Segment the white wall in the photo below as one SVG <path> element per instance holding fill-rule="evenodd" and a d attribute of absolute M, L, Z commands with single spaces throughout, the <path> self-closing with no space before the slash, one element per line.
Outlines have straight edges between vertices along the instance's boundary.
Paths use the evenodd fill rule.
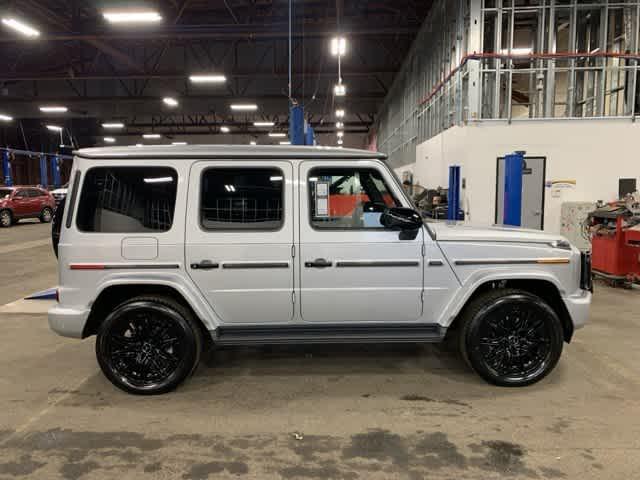
<path fill-rule="evenodd" d="M 462 205 L 470 222 L 476 224 L 494 224 L 495 200 L 496 164 L 497 158 L 517 150 L 525 150 L 528 156 L 546 156 L 546 181 L 563 180 L 576 180 L 575 188 L 561 189 L 545 188 L 545 207 L 544 230 L 556 233 L 560 231 L 560 210 L 562 202 L 575 201 L 616 200 L 618 193 L 618 178 L 636 178 L 640 176 L 640 153 L 637 145 L 640 134 L 640 125 L 628 120 L 601 120 L 516 121 L 509 125 L 505 122 L 479 122 L 465 127 L 453 127 L 417 146 L 414 182 L 429 188 L 448 185 L 448 166 L 457 164 L 461 166 L 462 178 L 466 179 L 466 189 L 462 191 Z"/>

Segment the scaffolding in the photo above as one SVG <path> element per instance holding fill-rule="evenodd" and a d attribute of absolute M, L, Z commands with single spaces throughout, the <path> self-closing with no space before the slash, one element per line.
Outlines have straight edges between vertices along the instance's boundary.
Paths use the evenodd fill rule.
<path fill-rule="evenodd" d="M 578 0 L 438 0 L 434 4 L 384 103 L 377 120 L 378 149 L 388 154 L 394 167 L 415 162 L 416 146 L 452 126 L 484 121 L 522 121 L 564 119 L 627 118 L 634 120 L 640 108 L 640 85 L 638 80 L 640 0 L 614 1 Z"/>

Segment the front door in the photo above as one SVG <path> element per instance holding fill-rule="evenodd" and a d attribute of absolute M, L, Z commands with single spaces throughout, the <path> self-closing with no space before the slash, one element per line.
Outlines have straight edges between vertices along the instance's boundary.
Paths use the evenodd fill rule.
<path fill-rule="evenodd" d="M 20 189 L 14 193 L 12 201 L 13 207 L 13 212 L 16 217 L 26 216 L 31 214 L 31 199 L 29 196 L 27 189 Z"/>
<path fill-rule="evenodd" d="M 291 321 L 293 314 L 293 234 L 293 168 L 289 162 L 264 162 L 202 161 L 193 165 L 190 176 L 186 239 L 186 266 L 192 279 L 206 298 L 220 320 L 225 324 L 285 323 Z"/>
<path fill-rule="evenodd" d="M 300 197 L 300 300 L 302 321 L 310 322 L 346 323 L 351 322 L 413 322 L 422 315 L 423 259 L 422 255 L 423 235 L 422 229 L 412 238 L 383 228 L 379 220 L 384 207 L 403 206 L 401 192 L 388 171 L 376 161 L 343 161 L 329 162 L 305 161 L 300 164 L 299 173 Z"/>

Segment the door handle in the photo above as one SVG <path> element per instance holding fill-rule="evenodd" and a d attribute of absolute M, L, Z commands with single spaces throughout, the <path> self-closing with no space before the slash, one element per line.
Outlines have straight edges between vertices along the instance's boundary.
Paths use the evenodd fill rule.
<path fill-rule="evenodd" d="M 325 268 L 330 267 L 332 266 L 332 262 L 322 258 L 318 258 L 320 259 L 316 259 L 313 261 L 309 261 L 305 262 L 305 267 L 310 268 Z"/>
<path fill-rule="evenodd" d="M 208 270 L 215 269 L 219 268 L 219 264 L 213 262 L 209 260 L 204 260 L 199 263 L 193 263 L 190 265 L 191 269 L 198 270 L 196 269 L 204 270 Z"/>

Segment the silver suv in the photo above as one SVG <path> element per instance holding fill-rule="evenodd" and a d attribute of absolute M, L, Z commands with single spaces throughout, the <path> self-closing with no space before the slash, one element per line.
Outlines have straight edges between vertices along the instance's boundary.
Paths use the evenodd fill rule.
<path fill-rule="evenodd" d="M 587 319 L 591 298 L 590 259 L 560 236 L 508 228 L 473 228 L 462 225 L 423 222 L 380 153 L 320 147 L 160 146 L 89 149 L 77 151 L 65 210 L 56 216 L 54 239 L 59 239 L 59 301 L 49 312 L 50 328 L 62 335 L 82 339 L 96 334 L 96 355 L 103 372 L 116 386 L 131 393 L 154 394 L 171 391 L 193 372 L 205 347 L 213 345 L 385 342 L 437 342 L 454 335 L 467 362 L 484 379 L 499 386 L 523 386 L 540 380 L 556 366 L 564 344 Z"/>

